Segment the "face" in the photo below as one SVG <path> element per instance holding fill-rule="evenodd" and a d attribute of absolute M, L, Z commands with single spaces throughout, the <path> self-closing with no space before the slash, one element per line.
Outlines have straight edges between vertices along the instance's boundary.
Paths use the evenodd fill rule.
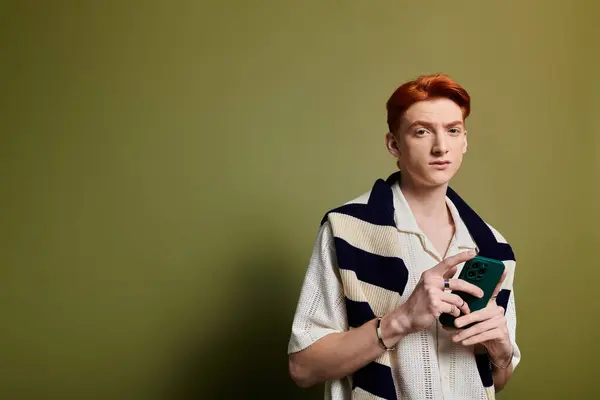
<path fill-rule="evenodd" d="M 447 184 L 456 173 L 461 165 L 463 156 L 467 148 L 466 132 L 462 112 L 456 103 L 448 99 L 434 99 L 415 103 L 405 112 L 399 125 L 397 132 L 387 133 L 386 142 L 389 152 L 396 157 L 403 176 L 407 176 L 415 184 L 420 186 L 435 187 Z"/>

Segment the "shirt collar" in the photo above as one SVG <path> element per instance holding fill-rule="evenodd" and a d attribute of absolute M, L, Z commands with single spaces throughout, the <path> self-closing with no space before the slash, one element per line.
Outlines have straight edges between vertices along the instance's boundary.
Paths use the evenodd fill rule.
<path fill-rule="evenodd" d="M 396 225 L 398 230 L 408 233 L 416 234 L 420 236 L 425 236 L 418 225 L 416 219 L 413 214 L 408 203 L 401 190 L 398 182 L 395 182 L 392 186 L 394 206 L 394 216 Z M 446 203 L 449 209 L 455 225 L 455 236 L 457 248 L 470 249 L 478 249 L 461 217 L 460 216 L 456 207 L 448 197 L 446 197 Z"/>

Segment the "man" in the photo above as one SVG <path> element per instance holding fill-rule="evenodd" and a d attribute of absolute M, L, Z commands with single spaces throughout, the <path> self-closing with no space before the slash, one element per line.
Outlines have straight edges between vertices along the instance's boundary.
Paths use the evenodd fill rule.
<path fill-rule="evenodd" d="M 304 281 L 294 320 L 288 349 L 290 375 L 301 388 L 325 382 L 325 399 L 489 399 L 506 384 L 520 360 L 520 352 L 515 340 L 516 316 L 512 287 L 515 267 L 514 255 L 503 237 L 475 213 L 448 185 L 458 170 L 467 147 L 465 121 L 470 112 L 470 97 L 464 89 L 445 74 L 422 76 L 399 87 L 387 102 L 389 132 L 386 136 L 387 149 L 396 159 L 400 170 L 385 181 L 379 179 L 369 192 L 326 214 L 323 220 Z M 483 292 L 477 287 L 457 278 L 462 266 L 477 253 L 504 261 L 506 271 L 487 308 L 471 312 L 461 298 L 450 291 L 462 291 L 481 298 Z M 456 329 L 445 328 L 437 321 L 442 312 L 455 315 Z"/>

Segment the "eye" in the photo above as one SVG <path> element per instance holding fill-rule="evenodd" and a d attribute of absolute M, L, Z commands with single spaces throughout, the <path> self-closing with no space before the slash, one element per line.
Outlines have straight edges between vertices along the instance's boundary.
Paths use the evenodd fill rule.
<path fill-rule="evenodd" d="M 415 135 L 419 137 L 426 136 L 429 132 L 424 128 L 420 128 L 415 131 Z"/>
<path fill-rule="evenodd" d="M 450 135 L 454 136 L 461 135 L 459 134 L 463 131 L 460 128 L 456 127 L 454 128 L 450 128 L 448 132 L 449 132 Z"/>

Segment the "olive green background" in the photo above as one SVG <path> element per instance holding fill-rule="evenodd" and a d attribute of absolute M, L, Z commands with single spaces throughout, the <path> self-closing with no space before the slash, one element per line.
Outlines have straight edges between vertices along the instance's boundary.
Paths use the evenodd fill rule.
<path fill-rule="evenodd" d="M 600 7 L 592 1 L 414 2 L 388 1 L 144 1 L 2 1 L 0 12 L 0 399 L 178 399 L 265 398 L 270 394 L 282 399 L 322 398 L 321 388 L 297 390 L 287 375 L 287 342 L 301 284 L 323 212 L 368 190 L 375 179 L 394 173 L 395 165 L 384 146 L 386 100 L 398 85 L 423 73 L 447 72 L 472 94 L 472 116 L 468 119 L 469 153 L 452 186 L 512 243 L 518 258 L 516 281 L 518 340 L 524 355 L 521 364 L 501 399 L 597 399 L 600 353 L 596 338 L 599 272 L 597 259 L 600 162 L 600 88 L 598 50 Z"/>

